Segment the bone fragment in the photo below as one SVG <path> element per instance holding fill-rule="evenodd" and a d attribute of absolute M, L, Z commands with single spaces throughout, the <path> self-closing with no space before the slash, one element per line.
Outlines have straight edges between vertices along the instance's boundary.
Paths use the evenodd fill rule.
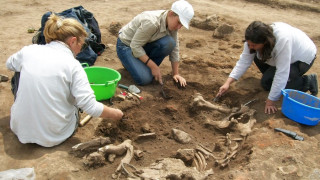
<path fill-rule="evenodd" d="M 209 109 L 211 109 L 219 111 L 223 113 L 231 113 L 232 111 L 232 109 L 222 106 L 210 103 L 209 101 L 204 100 L 204 99 L 200 93 L 196 93 L 194 97 L 193 102 L 192 101 L 191 106 L 201 107 Z"/>
<path fill-rule="evenodd" d="M 205 125 L 209 125 L 213 126 L 217 129 L 224 129 L 229 127 L 231 122 L 232 121 L 224 121 L 226 120 L 222 121 L 215 121 L 208 119 L 206 119 Z"/>
<path fill-rule="evenodd" d="M 205 157 L 206 159 L 210 157 L 211 156 L 213 156 L 213 154 L 205 149 L 201 146 L 197 146 L 196 149 L 198 151 L 205 155 Z"/>
<path fill-rule="evenodd" d="M 133 156 L 133 146 L 131 145 L 131 141 L 130 139 L 125 145 L 125 147 L 127 151 L 126 155 L 125 156 L 121 161 L 121 162 L 116 170 L 116 172 L 120 172 L 121 168 L 123 163 L 125 163 L 129 164 Z M 130 141 L 130 143 L 128 142 Z"/>
<path fill-rule="evenodd" d="M 124 154 L 127 150 L 127 146 L 130 146 L 131 144 L 131 140 L 127 139 L 129 140 L 126 140 L 122 143 L 118 145 L 115 145 L 111 144 L 98 149 L 99 152 L 105 154 L 113 154 L 120 155 Z"/>
<path fill-rule="evenodd" d="M 71 153 L 78 157 L 83 157 L 84 155 L 95 151 L 100 147 L 104 146 L 111 143 L 111 141 L 109 137 L 100 137 L 98 138 L 97 138 L 87 142 L 77 144 L 72 147 Z"/>
<path fill-rule="evenodd" d="M 109 154 L 108 157 L 108 161 L 112 163 L 112 161 L 113 163 L 116 157 L 116 155 L 114 154 Z"/>
<path fill-rule="evenodd" d="M 236 128 L 240 131 L 240 135 L 244 137 L 245 137 L 249 134 L 251 133 L 253 125 L 256 123 L 256 119 L 252 118 L 250 118 L 248 122 L 246 124 L 240 123 L 238 123 Z"/>
<path fill-rule="evenodd" d="M 143 156 L 143 151 L 139 150 L 134 150 L 134 155 L 137 159 L 141 159 Z"/>
<path fill-rule="evenodd" d="M 133 145 L 130 143 L 132 142 L 129 138 L 122 143 L 116 146 L 116 145 L 111 144 L 104 147 L 98 149 L 98 152 L 101 154 L 112 154 L 121 155 L 125 153 L 126 151 L 126 154 L 124 158 L 121 161 L 115 172 L 114 176 L 118 175 L 121 171 L 122 167 L 122 164 L 125 163 L 129 164 L 131 160 L 132 159 L 134 154 L 133 149 Z"/>
<path fill-rule="evenodd" d="M 201 144 L 198 145 L 201 147 L 205 150 L 211 153 L 212 153 L 212 150 L 209 149 Z"/>
<path fill-rule="evenodd" d="M 231 147 L 230 146 L 230 151 L 232 151 L 232 152 L 237 150 L 239 146 L 240 145 L 236 142 L 235 141 L 235 146 Z"/>
<path fill-rule="evenodd" d="M 199 165 L 199 169 L 198 169 L 200 172 L 204 170 L 204 162 L 202 162 L 202 160 L 198 153 L 195 153 L 196 160 L 197 160 Z"/>
<path fill-rule="evenodd" d="M 155 139 L 156 138 L 156 134 L 154 133 L 146 133 L 138 135 L 136 139 L 134 140 L 137 141 L 141 141 L 149 139 Z"/>
<path fill-rule="evenodd" d="M 207 166 L 207 162 L 206 162 L 205 158 L 201 152 L 197 152 L 199 155 L 202 161 L 203 165 L 203 169 L 201 170 L 205 170 L 206 166 Z"/>
<path fill-rule="evenodd" d="M 198 161 L 195 157 L 193 160 L 193 161 L 197 170 L 199 171 L 200 169 Z"/>

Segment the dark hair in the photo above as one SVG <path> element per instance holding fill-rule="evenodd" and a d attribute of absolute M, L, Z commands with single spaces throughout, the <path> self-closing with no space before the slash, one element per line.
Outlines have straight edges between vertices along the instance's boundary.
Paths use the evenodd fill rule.
<path fill-rule="evenodd" d="M 264 62 L 268 59 L 271 58 L 271 53 L 275 45 L 275 42 L 276 40 L 273 34 L 273 30 L 271 26 L 264 23 L 260 21 L 253 21 L 247 28 L 245 32 L 245 39 L 246 41 L 249 40 L 257 44 L 264 44 L 261 55 L 262 59 L 263 63 Z M 255 51 L 249 51 L 252 53 Z"/>

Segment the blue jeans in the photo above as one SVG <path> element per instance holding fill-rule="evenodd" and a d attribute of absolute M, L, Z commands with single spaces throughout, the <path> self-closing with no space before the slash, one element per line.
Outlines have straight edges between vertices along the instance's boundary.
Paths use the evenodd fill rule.
<path fill-rule="evenodd" d="M 139 59 L 134 57 L 132 53 L 132 51 L 130 47 L 126 45 L 118 38 L 117 42 L 116 51 L 117 49 L 117 54 L 125 69 L 127 69 L 137 85 L 145 85 L 151 83 L 153 79 L 153 76 L 150 68 L 146 65 Z M 174 39 L 170 36 L 165 36 L 165 37 L 150 43 L 148 43 L 144 46 L 143 47 L 146 53 L 154 63 L 155 63 L 159 66 L 162 62 L 164 58 L 170 54 L 176 45 L 176 43 Z"/>

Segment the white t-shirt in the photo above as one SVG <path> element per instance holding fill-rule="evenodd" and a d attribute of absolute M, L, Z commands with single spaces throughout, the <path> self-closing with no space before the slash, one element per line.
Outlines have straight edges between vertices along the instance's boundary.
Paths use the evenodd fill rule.
<path fill-rule="evenodd" d="M 276 43 L 274 48 L 272 52 L 272 57 L 265 62 L 268 64 L 276 67 L 276 71 L 268 98 L 273 101 L 275 101 L 279 99 L 281 95 L 281 90 L 285 88 L 289 77 L 290 69 L 290 65 L 297 61 L 301 61 L 310 64 L 315 57 L 317 50 L 315 45 L 309 37 L 305 33 L 300 30 L 285 23 L 280 22 L 276 22 L 271 25 L 273 29 L 273 33 L 276 39 Z M 229 76 L 237 80 L 245 73 L 252 63 L 256 54 L 255 53 L 251 54 L 247 42 L 244 42 L 244 49 L 238 61 Z M 260 54 L 258 52 L 256 57 L 260 58 Z"/>
<path fill-rule="evenodd" d="M 20 72 L 20 80 L 16 98 L 11 110 L 11 116 L 10 125 L 12 130 L 18 137 L 21 143 L 36 143 L 46 147 L 50 147 L 59 144 L 72 135 L 75 129 L 77 108 L 80 108 L 89 114 L 95 117 L 100 116 L 103 110 L 103 104 L 96 101 L 94 93 L 88 81 L 87 76 L 80 63 L 74 57 L 70 49 L 63 43 L 58 41 L 54 41 L 45 45 L 32 45 L 24 47 L 20 51 L 9 57 L 6 64 L 7 68 L 13 71 Z"/>

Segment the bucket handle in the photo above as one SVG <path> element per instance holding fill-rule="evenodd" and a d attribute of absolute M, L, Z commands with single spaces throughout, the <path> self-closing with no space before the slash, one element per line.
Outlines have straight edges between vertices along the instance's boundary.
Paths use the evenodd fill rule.
<path fill-rule="evenodd" d="M 281 90 L 283 94 L 284 97 L 287 97 L 288 95 L 288 94 L 285 90 Z"/>
<path fill-rule="evenodd" d="M 81 66 L 84 68 L 89 67 L 89 64 L 87 63 L 81 63 Z"/>
<path fill-rule="evenodd" d="M 107 81 L 105 84 L 105 86 L 107 86 L 111 84 L 116 84 L 117 82 L 117 80 L 113 80 L 111 81 Z"/>

